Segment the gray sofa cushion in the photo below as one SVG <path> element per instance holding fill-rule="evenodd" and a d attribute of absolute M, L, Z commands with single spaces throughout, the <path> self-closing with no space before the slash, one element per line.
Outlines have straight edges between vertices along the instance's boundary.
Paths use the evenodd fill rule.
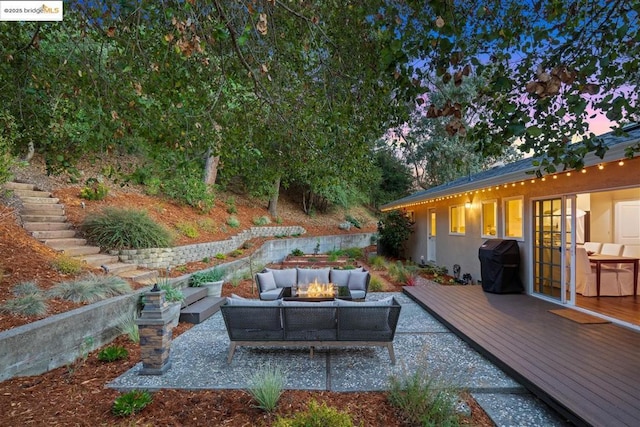
<path fill-rule="evenodd" d="M 227 301 L 226 304 L 230 306 L 254 306 L 273 307 L 280 306 L 280 300 L 270 301 L 265 301 L 257 299 L 251 299 L 239 297 L 235 297 L 227 297 Z"/>
<path fill-rule="evenodd" d="M 329 283 L 330 268 L 314 269 L 305 269 L 297 268 L 297 284 L 307 284 L 315 282 L 317 280 L 318 283 Z"/>
<path fill-rule="evenodd" d="M 282 290 L 281 288 L 277 288 L 275 289 L 263 292 L 260 293 L 260 299 L 266 301 L 278 300 L 281 294 Z"/>
<path fill-rule="evenodd" d="M 297 281 L 297 273 L 296 269 L 292 268 L 284 269 L 271 269 L 267 268 L 266 271 L 272 273 L 275 281 L 276 287 L 281 288 L 287 287 L 291 287 L 295 285 Z"/>
<path fill-rule="evenodd" d="M 366 281 L 369 273 L 364 271 L 360 272 L 352 271 L 349 276 L 348 284 L 349 290 L 355 290 L 366 291 Z"/>
<path fill-rule="evenodd" d="M 348 286 L 348 281 L 351 270 L 345 270 L 331 269 L 330 276 L 330 281 L 335 284 L 339 286 Z"/>
<path fill-rule="evenodd" d="M 257 273 L 257 279 L 259 283 L 260 293 L 276 289 L 276 284 L 275 279 L 273 273 L 271 271 L 263 273 Z"/>

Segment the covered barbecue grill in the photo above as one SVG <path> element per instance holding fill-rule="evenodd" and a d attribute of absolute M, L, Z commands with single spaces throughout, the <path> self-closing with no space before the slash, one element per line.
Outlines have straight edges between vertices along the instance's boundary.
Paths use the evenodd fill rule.
<path fill-rule="evenodd" d="M 485 292 L 496 293 L 521 293 L 524 289 L 519 274 L 520 257 L 518 243 L 514 240 L 491 239 L 484 242 L 479 249 L 479 257 L 481 264 L 481 269 L 482 287 Z"/>

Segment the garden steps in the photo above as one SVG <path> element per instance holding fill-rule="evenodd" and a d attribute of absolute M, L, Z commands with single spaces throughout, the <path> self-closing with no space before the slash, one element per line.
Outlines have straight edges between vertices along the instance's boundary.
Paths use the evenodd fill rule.
<path fill-rule="evenodd" d="M 20 213 L 23 228 L 29 232 L 31 236 L 57 251 L 64 254 L 78 259 L 92 267 L 101 268 L 107 273 L 114 274 L 126 279 L 143 284 L 152 284 L 157 277 L 158 272 L 154 270 L 138 269 L 137 265 L 119 262 L 119 257 L 100 253 L 100 247 L 87 245 L 86 239 L 76 237 L 76 231 L 65 215 L 65 208 L 58 198 L 52 197 L 52 193 L 38 190 L 34 184 L 14 182 L 8 182 L 3 185 L 4 189 L 12 191 L 22 202 Z"/>
<path fill-rule="evenodd" d="M 203 287 L 187 287 L 182 289 L 184 297 L 180 313 L 180 317 L 179 321 L 196 324 L 200 323 L 207 319 L 217 312 L 219 308 L 227 299 L 223 297 L 209 297 L 207 288 Z"/>

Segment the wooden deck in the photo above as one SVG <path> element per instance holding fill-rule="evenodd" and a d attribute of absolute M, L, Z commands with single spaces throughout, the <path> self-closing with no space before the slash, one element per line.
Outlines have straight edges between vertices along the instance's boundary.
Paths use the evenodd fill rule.
<path fill-rule="evenodd" d="M 557 309 L 562 307 L 524 294 L 492 294 L 483 292 L 481 286 L 441 286 L 429 284 L 404 288 L 404 292 L 487 358 L 576 425 L 609 426 L 640 426 L 640 333 L 612 324 L 580 324 L 551 313 L 549 309 Z"/>

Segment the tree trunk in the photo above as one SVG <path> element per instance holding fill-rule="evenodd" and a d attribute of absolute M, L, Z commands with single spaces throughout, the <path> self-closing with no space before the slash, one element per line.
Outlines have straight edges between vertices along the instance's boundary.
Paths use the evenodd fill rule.
<path fill-rule="evenodd" d="M 211 148 L 208 148 L 204 174 L 204 182 L 209 186 L 214 186 L 217 176 L 217 171 L 220 159 L 220 156 L 213 156 Z"/>
<path fill-rule="evenodd" d="M 273 187 L 273 191 L 270 198 L 268 205 L 268 209 L 269 213 L 272 218 L 277 218 L 277 207 L 279 195 L 280 183 L 281 182 L 280 177 L 277 177 L 274 182 Z"/>

